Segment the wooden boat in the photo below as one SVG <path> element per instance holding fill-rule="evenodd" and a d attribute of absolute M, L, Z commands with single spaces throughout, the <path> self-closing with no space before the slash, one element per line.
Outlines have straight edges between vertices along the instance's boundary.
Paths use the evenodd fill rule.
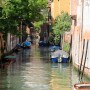
<path fill-rule="evenodd" d="M 16 59 L 16 56 L 12 55 L 7 55 L 9 56 L 5 56 L 4 58 L 9 59 Z"/>
<path fill-rule="evenodd" d="M 74 90 L 90 90 L 90 83 L 79 83 L 77 84 L 74 85 Z"/>

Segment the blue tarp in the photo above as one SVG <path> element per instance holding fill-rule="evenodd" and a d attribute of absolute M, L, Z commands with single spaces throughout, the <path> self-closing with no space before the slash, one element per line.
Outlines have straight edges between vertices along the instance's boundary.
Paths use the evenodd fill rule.
<path fill-rule="evenodd" d="M 31 46 L 31 42 L 27 41 L 25 41 L 24 43 L 23 41 L 23 46 Z"/>
<path fill-rule="evenodd" d="M 21 45 L 19 43 L 15 46 L 17 47 L 21 47 Z"/>
<path fill-rule="evenodd" d="M 39 44 L 39 46 L 46 46 L 46 42 L 42 41 L 40 41 Z"/>

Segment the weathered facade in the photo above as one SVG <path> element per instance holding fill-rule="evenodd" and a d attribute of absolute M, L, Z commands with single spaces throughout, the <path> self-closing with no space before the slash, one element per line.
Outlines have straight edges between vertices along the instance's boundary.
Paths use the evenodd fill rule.
<path fill-rule="evenodd" d="M 72 55 L 71 54 L 72 59 L 74 59 L 75 53 L 75 49 L 76 45 L 75 47 L 76 44 L 75 43 L 79 41 L 76 41 L 76 39 L 79 27 L 76 28 L 77 24 L 77 10 L 78 4 L 78 0 L 71 0 L 70 4 L 71 10 L 70 14 L 71 13 L 72 20 L 71 33 L 72 38 L 71 36 L 72 40 L 71 43 L 72 41 L 72 48 L 71 53 Z M 77 45 L 77 47 L 78 47 L 78 46 Z"/>
<path fill-rule="evenodd" d="M 51 0 L 51 15 L 53 20 L 55 20 L 58 15 L 60 15 L 61 11 L 67 12 L 71 15 L 72 19 L 71 34 L 71 40 L 72 38 L 71 43 L 72 43 L 71 46 L 72 46 L 71 53 L 73 65 L 77 66 L 81 67 L 79 66 L 83 67 L 81 69 L 82 71 L 84 66 L 85 67 L 85 71 L 89 76 L 90 74 L 88 71 L 89 69 L 90 71 L 90 54 L 89 56 L 90 48 L 90 0 L 53 0 L 53 1 Z"/>
<path fill-rule="evenodd" d="M 43 25 L 41 25 L 41 29 L 40 38 L 41 36 L 40 40 L 46 42 L 47 42 L 48 38 L 48 23 L 43 23 Z"/>
<path fill-rule="evenodd" d="M 81 71 L 83 71 L 84 66 L 85 68 L 85 74 L 86 72 L 89 76 L 90 74 L 89 72 L 90 68 L 90 54 L 89 56 L 90 48 L 90 16 L 89 18 L 90 14 L 90 0 L 78 0 L 77 13 L 76 23 L 77 22 L 76 24 L 74 20 L 73 23 L 72 23 L 74 27 L 72 27 L 72 56 L 73 64 L 76 66 L 80 66 Z"/>
<path fill-rule="evenodd" d="M 52 23 L 54 23 L 55 19 L 62 13 L 60 12 L 68 12 L 68 14 L 71 14 L 70 8 L 71 10 L 71 4 L 70 6 L 71 2 L 70 0 L 49 0 L 49 5 L 48 3 L 49 9 L 48 8 L 49 13 L 49 17 L 52 17 L 48 19 L 50 20 L 49 21 Z M 64 35 L 65 37 L 64 36 L 65 40 L 67 36 L 68 39 L 68 42 L 70 42 L 70 34 L 65 33 Z M 49 25 L 50 27 L 50 22 Z M 65 41 L 67 41 L 66 39 Z M 69 33 L 69 32 L 68 31 L 68 33 Z"/>

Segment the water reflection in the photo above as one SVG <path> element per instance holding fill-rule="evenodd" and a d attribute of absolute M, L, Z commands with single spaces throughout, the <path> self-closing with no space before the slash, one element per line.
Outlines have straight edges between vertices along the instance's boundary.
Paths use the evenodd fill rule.
<path fill-rule="evenodd" d="M 48 48 L 43 48 L 45 47 L 39 48 L 38 48 L 34 46 L 33 45 L 32 49 L 23 50 L 17 54 L 17 57 L 16 62 L 15 62 L 8 66 L 8 68 L 0 69 L 0 90 L 72 90 L 72 87 L 74 83 L 78 82 L 78 74 L 73 68 L 71 64 L 67 63 L 66 64 L 64 63 L 50 63 L 49 59 L 49 55 Z"/>
<path fill-rule="evenodd" d="M 58 63 L 53 63 L 51 64 L 52 68 L 51 81 L 52 90 L 71 90 L 71 86 L 69 85 L 71 85 L 70 78 L 70 64 L 66 63 L 68 64 L 62 63 L 64 64 Z"/>

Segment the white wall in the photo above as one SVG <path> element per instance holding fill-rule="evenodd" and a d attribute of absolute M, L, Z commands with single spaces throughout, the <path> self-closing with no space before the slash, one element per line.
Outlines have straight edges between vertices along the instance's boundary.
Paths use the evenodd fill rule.
<path fill-rule="evenodd" d="M 83 13 L 83 27 L 84 25 L 83 29 L 84 33 L 86 31 L 90 31 L 90 0 L 84 0 L 84 4 Z"/>
<path fill-rule="evenodd" d="M 84 32 L 89 32 L 90 34 L 90 0 L 79 0 L 79 2 L 77 10 L 77 26 L 79 26 L 81 28 L 79 34 L 74 32 L 73 41 L 73 45 L 72 45 L 74 50 L 73 51 L 72 55 L 73 57 L 73 62 L 76 64 L 80 64 L 81 60 L 81 57 L 80 53 L 82 53 L 83 45 L 83 39 L 85 39 L 85 44 L 84 51 L 83 60 L 85 60 L 86 48 L 87 40 L 89 40 L 88 48 L 87 52 L 86 65 L 84 65 L 88 68 L 90 68 L 90 37 L 88 38 L 87 34 L 84 38 L 82 35 L 82 38 L 80 37 L 81 38 L 79 42 L 79 36 L 82 30 L 82 34 L 86 33 Z M 82 1 L 84 1 L 84 4 L 82 4 Z M 78 32 L 77 29 L 76 32 Z M 81 48 L 78 48 L 79 47 Z"/>
<path fill-rule="evenodd" d="M 19 44 L 19 38 L 15 37 L 17 36 L 12 36 L 9 32 L 7 38 L 7 51 L 9 51 L 13 49 L 16 45 L 18 42 Z M 13 37 L 14 37 L 14 38 L 13 39 Z"/>

